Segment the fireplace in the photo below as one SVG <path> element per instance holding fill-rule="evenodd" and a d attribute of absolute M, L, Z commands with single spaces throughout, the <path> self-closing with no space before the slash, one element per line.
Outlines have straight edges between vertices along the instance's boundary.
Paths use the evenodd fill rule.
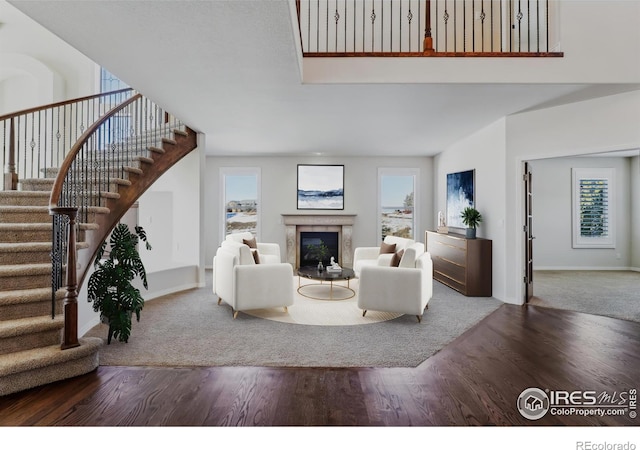
<path fill-rule="evenodd" d="M 286 235 L 286 251 L 285 255 L 286 261 L 296 268 L 306 265 L 317 265 L 318 260 L 306 262 L 300 259 L 305 256 L 301 250 L 302 245 L 301 241 L 303 233 L 334 233 L 337 249 L 335 254 L 331 253 L 323 263 L 328 263 L 331 256 L 343 267 L 352 268 L 353 255 L 352 240 L 352 227 L 355 220 L 355 215 L 343 214 L 282 214 Z"/>
<path fill-rule="evenodd" d="M 299 252 L 300 258 L 299 267 L 316 266 L 320 260 L 324 266 L 328 266 L 330 262 L 331 257 L 334 257 L 336 262 L 340 262 L 339 241 L 339 232 L 323 231 L 300 231 L 299 246 L 300 244 Z"/>

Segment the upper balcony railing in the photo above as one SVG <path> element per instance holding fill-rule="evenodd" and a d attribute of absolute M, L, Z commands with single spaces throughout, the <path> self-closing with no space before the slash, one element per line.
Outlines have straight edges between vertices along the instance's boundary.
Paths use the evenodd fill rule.
<path fill-rule="evenodd" d="M 558 47 L 558 1 L 545 0 L 296 0 L 297 15 L 304 57 L 375 56 L 563 56 Z"/>

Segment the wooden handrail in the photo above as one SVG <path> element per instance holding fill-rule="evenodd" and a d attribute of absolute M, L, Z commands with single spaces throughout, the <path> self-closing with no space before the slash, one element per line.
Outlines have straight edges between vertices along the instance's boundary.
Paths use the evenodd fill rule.
<path fill-rule="evenodd" d="M 49 201 L 49 207 L 50 211 L 58 206 L 58 202 L 63 188 L 64 182 L 68 172 L 76 157 L 85 144 L 94 133 L 108 120 L 117 113 L 136 101 L 142 98 L 142 95 L 138 93 L 110 110 L 88 128 L 73 146 L 65 158 L 56 177 Z"/>
<path fill-rule="evenodd" d="M 49 104 L 18 111 L 0 116 L 0 121 L 10 119 L 17 116 L 23 115 L 58 107 L 95 99 L 102 97 L 112 96 L 129 91 L 134 91 L 134 88 L 124 88 L 124 89 L 86 96 Z"/>

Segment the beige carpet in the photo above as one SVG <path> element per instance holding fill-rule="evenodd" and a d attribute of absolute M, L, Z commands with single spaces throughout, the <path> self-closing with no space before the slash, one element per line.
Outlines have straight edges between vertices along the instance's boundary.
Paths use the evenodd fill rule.
<path fill-rule="evenodd" d="M 529 303 L 533 305 L 574 311 L 640 322 L 640 272 L 628 271 L 595 271 L 549 270 L 549 271 L 534 271 L 534 297 Z"/>
<path fill-rule="evenodd" d="M 360 325 L 326 326 L 279 322 L 241 313 L 234 320 L 231 308 L 225 304 L 217 305 L 217 298 L 211 291 L 211 271 L 207 271 L 207 286 L 161 297 L 148 302 L 143 309 L 140 322 L 134 322 L 129 343 L 113 342 L 100 350 L 100 365 L 149 366 L 263 366 L 286 367 L 415 367 L 423 361 L 497 309 L 503 303 L 493 298 L 466 297 L 434 281 L 434 294 L 423 317 L 422 323 L 418 323 L 415 316 L 405 315 L 392 319 Z M 313 320 L 320 320 L 324 309 L 345 308 L 342 312 L 326 315 L 343 320 L 363 322 L 361 310 L 354 309 L 355 299 L 348 301 L 308 301 L 316 309 L 311 315 Z M 88 332 L 87 336 L 106 338 L 107 326 L 101 323 Z M 298 308 L 289 308 L 294 317 L 298 314 Z M 371 310 L 366 317 L 370 320 L 375 316 Z"/>
<path fill-rule="evenodd" d="M 362 311 L 357 306 L 358 279 L 350 280 L 348 287 L 355 291 L 356 295 L 346 289 L 347 282 L 334 282 L 333 288 L 328 284 L 304 279 L 300 279 L 300 289 L 298 289 L 298 278 L 296 277 L 294 305 L 290 306 L 287 313 L 283 308 L 262 309 L 247 311 L 246 314 L 265 319 L 286 323 L 308 325 L 337 326 L 362 325 L 376 323 L 394 319 L 400 316 L 400 314 L 374 311 L 368 311 L 366 316 L 362 317 Z M 333 299 L 328 299 L 332 293 Z"/>

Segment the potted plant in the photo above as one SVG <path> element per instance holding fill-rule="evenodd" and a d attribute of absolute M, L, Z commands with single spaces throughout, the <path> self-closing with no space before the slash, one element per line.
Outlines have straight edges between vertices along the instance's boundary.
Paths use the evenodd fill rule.
<path fill-rule="evenodd" d="M 133 286 L 132 282 L 136 277 L 140 278 L 145 289 L 148 289 L 146 272 L 138 251 L 137 245 L 140 239 L 145 242 L 147 250 L 151 249 L 145 232 L 142 227 L 136 226 L 133 234 L 125 223 L 119 223 L 112 232 L 109 241 L 105 240 L 98 251 L 94 263 L 94 271 L 91 275 L 88 282 L 88 301 L 93 303 L 93 310 L 100 313 L 102 322 L 109 325 L 108 336 L 108 345 L 113 337 L 122 342 L 127 342 L 131 332 L 133 312 L 138 322 L 140 319 L 140 313 L 144 305 L 144 300 L 139 289 Z M 108 256 L 103 259 L 108 243 L 110 247 Z"/>
<path fill-rule="evenodd" d="M 472 207 L 467 207 L 462 211 L 461 216 L 463 224 L 467 226 L 466 235 L 467 238 L 474 239 L 476 238 L 476 229 L 482 221 L 482 217 L 479 211 Z"/>
<path fill-rule="evenodd" d="M 329 255 L 329 249 L 327 245 L 321 240 L 318 244 L 311 244 L 307 245 L 308 255 L 309 260 L 312 258 L 318 260 L 318 270 L 323 272 L 324 268 L 324 262 Z"/>

